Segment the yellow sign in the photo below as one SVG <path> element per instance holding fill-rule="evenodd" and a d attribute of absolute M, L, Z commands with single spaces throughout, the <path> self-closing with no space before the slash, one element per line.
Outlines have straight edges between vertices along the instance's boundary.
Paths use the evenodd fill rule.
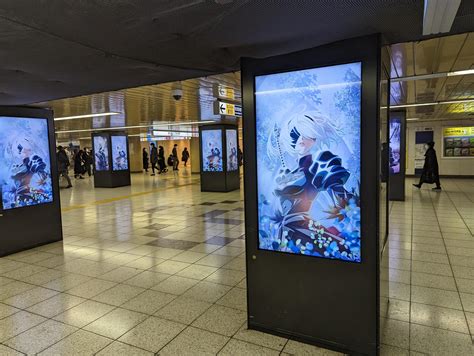
<path fill-rule="evenodd" d="M 218 87 L 217 94 L 220 98 L 228 99 L 230 100 L 234 100 L 235 98 L 235 92 L 233 88 L 219 85 Z"/>
<path fill-rule="evenodd" d="M 474 127 L 451 127 L 449 128 L 445 128 L 443 132 L 444 136 L 444 137 L 463 136 L 474 136 Z"/>

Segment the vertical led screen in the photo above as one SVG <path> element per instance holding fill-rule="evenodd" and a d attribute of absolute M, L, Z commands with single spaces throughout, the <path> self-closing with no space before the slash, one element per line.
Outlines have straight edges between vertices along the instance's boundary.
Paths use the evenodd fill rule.
<path fill-rule="evenodd" d="M 227 171 L 234 171 L 238 170 L 237 147 L 237 130 L 230 129 L 232 130 L 226 130 L 227 160 Z"/>
<path fill-rule="evenodd" d="M 93 144 L 95 163 L 95 167 L 96 171 L 109 171 L 109 157 L 108 140 L 108 136 L 93 136 Z"/>
<path fill-rule="evenodd" d="M 360 179 L 361 73 L 361 63 L 355 63 L 266 75 L 255 77 L 258 211 L 260 249 L 356 262 L 361 262 Z"/>
<path fill-rule="evenodd" d="M 2 196 L 2 208 L 6 210 L 53 202 L 53 192 L 51 172 L 51 163 L 49 149 L 48 128 L 47 119 L 38 119 L 0 116 L 0 189 Z"/>
<path fill-rule="evenodd" d="M 400 173 L 401 145 L 401 122 L 399 118 L 395 118 L 390 120 L 389 145 L 389 166 L 391 174 L 396 174 Z"/>
<path fill-rule="evenodd" d="M 222 156 L 222 131 L 219 129 L 215 130 L 202 130 L 201 136 L 202 146 L 203 171 L 221 172 L 223 171 Z"/>
<path fill-rule="evenodd" d="M 128 170 L 128 157 L 127 136 L 111 136 L 112 154 L 112 167 L 114 171 Z"/>

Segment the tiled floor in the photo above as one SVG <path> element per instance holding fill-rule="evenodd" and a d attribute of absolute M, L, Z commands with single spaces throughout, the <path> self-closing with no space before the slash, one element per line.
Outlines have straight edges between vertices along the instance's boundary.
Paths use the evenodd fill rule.
<path fill-rule="evenodd" d="M 336 353 L 246 329 L 246 307 L 243 209 L 242 192 L 222 193 L 201 193 L 197 177 L 182 172 L 179 176 L 153 177 L 133 175 L 133 186 L 114 189 L 92 189 L 91 180 L 77 181 L 74 189 L 62 191 L 64 242 L 51 244 L 0 259 L 0 355 L 40 354 L 45 355 L 204 355 L 275 355 L 284 354 L 327 355 Z M 412 354 L 467 355 L 474 354 L 472 343 L 474 326 L 474 182 L 469 180 L 445 180 L 443 193 L 409 190 L 406 203 L 394 203 L 391 208 L 390 275 L 390 304 L 387 317 L 382 354 L 399 355 Z"/>

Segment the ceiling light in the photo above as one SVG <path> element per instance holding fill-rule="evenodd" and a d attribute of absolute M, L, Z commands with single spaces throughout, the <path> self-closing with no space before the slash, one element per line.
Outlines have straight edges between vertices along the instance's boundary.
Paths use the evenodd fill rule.
<path fill-rule="evenodd" d="M 423 35 L 429 35 L 449 32 L 450 31 L 460 5 L 461 0 L 424 0 L 423 32 Z"/>
<path fill-rule="evenodd" d="M 459 104 L 463 103 L 474 102 L 474 99 L 462 99 L 460 100 L 440 101 L 424 103 L 416 103 L 408 104 L 394 105 L 390 106 L 390 109 L 406 108 L 410 107 L 431 106 L 435 105 L 454 104 Z M 382 106 L 381 109 L 387 109 L 387 106 Z"/>
<path fill-rule="evenodd" d="M 408 118 L 405 120 L 410 121 L 416 121 L 421 119 L 418 118 Z"/>
<path fill-rule="evenodd" d="M 61 130 L 54 132 L 57 134 L 71 133 L 82 132 L 86 132 L 107 131 L 122 130 L 142 128 L 152 128 L 158 126 L 157 124 L 151 124 L 149 125 L 145 125 L 123 126 L 118 127 L 96 128 L 89 129 L 69 130 Z M 196 121 L 177 123 L 167 124 L 165 124 L 169 126 L 180 125 L 201 124 L 214 123 L 216 122 L 213 120 L 205 120 L 201 121 Z"/>
<path fill-rule="evenodd" d="M 82 115 L 70 116 L 54 118 L 54 121 L 60 121 L 77 119 L 84 118 L 95 117 L 99 117 L 117 115 L 122 114 L 118 112 L 105 112 L 107 113 L 102 113 L 90 114 Z"/>
<path fill-rule="evenodd" d="M 466 70 L 462 70 L 450 72 L 447 73 L 447 76 L 452 76 L 467 75 L 474 74 L 474 69 L 468 69 Z"/>

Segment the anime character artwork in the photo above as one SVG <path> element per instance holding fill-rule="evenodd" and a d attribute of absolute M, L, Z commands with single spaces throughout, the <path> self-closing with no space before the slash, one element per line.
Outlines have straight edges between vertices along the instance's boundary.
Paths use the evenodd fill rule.
<path fill-rule="evenodd" d="M 361 63 L 352 63 L 326 67 L 260 76 L 255 77 L 257 148 L 258 214 L 259 222 L 259 248 L 268 250 L 356 262 L 361 262 L 360 187 L 360 147 Z"/>
<path fill-rule="evenodd" d="M 237 147 L 237 131 L 235 130 L 226 130 L 227 162 L 227 171 L 234 171 L 238 170 Z"/>
<path fill-rule="evenodd" d="M 401 135 L 401 123 L 400 119 L 392 119 L 390 122 L 390 129 L 389 133 L 390 137 L 390 153 L 389 157 L 390 173 L 395 174 L 400 173 L 400 151 L 401 143 L 400 145 Z"/>
<path fill-rule="evenodd" d="M 49 148 L 48 127 L 46 119 L 38 119 L 11 117 L 0 117 L 0 188 L 2 196 L 2 205 L 5 210 L 53 202 L 53 192 Z"/>
<path fill-rule="evenodd" d="M 114 171 L 127 170 L 128 168 L 127 144 L 127 140 L 126 136 L 111 136 L 112 150 L 112 163 Z"/>
<path fill-rule="evenodd" d="M 96 171 L 105 171 L 109 170 L 109 159 L 108 140 L 108 136 L 94 136 L 93 138 L 95 158 L 95 167 Z"/>
<path fill-rule="evenodd" d="M 222 130 L 202 130 L 201 134 L 202 136 L 202 149 L 203 167 L 203 171 L 223 172 L 222 157 Z"/>

